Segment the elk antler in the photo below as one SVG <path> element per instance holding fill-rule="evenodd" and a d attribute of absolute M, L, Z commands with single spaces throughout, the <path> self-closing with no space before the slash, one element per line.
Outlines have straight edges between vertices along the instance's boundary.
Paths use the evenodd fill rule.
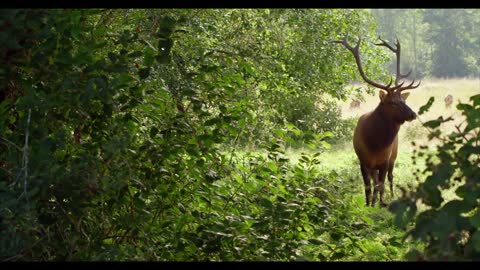
<path fill-rule="evenodd" d="M 404 84 L 397 85 L 397 84 L 393 87 L 391 87 L 392 81 L 392 77 L 388 85 L 383 85 L 375 82 L 366 77 L 365 73 L 364 73 L 359 53 L 359 46 L 361 42 L 361 38 L 360 37 L 355 47 L 350 46 L 347 41 L 348 37 L 348 31 L 343 40 L 337 40 L 333 42 L 338 43 L 339 43 L 343 45 L 350 51 L 351 51 L 356 61 L 358 69 L 360 73 L 360 74 L 365 81 L 373 86 L 384 90 L 388 92 L 392 92 L 400 88 Z M 387 47 L 388 47 L 393 50 L 393 48 L 389 46 L 389 45 L 385 43 Z"/>
<path fill-rule="evenodd" d="M 411 74 L 412 70 L 411 70 L 406 74 L 401 74 L 400 67 L 400 62 L 401 48 L 400 43 L 397 36 L 395 44 L 396 49 L 395 49 L 389 44 L 379 36 L 379 39 L 383 42 L 379 43 L 375 43 L 375 45 L 382 46 L 389 48 L 391 51 L 395 53 L 397 59 L 396 60 L 396 74 L 395 85 L 399 87 L 399 80 L 406 78 Z M 399 88 L 396 90 L 399 92 L 410 89 L 414 89 L 418 87 L 419 86 L 421 82 L 420 82 L 415 86 L 411 86 L 414 84 L 415 80 L 413 80 L 410 84 L 404 87 L 400 87 L 402 86 L 404 82 L 401 83 Z"/>
<path fill-rule="evenodd" d="M 399 80 L 406 78 L 411 74 L 411 70 L 406 74 L 401 74 L 400 69 L 400 55 L 401 49 L 399 40 L 396 38 L 395 48 L 394 48 L 384 40 L 379 37 L 382 42 L 381 43 L 377 43 L 374 45 L 382 46 L 386 47 L 396 54 L 397 59 L 396 66 L 396 74 L 395 85 L 394 87 L 390 87 L 392 83 L 392 77 L 388 85 L 383 85 L 375 82 L 367 78 L 363 70 L 359 53 L 359 46 L 361 41 L 360 37 L 355 48 L 348 44 L 347 40 L 348 38 L 348 31 L 343 40 L 337 40 L 333 42 L 338 43 L 343 45 L 352 52 L 356 61 L 359 71 L 363 79 L 368 83 L 376 87 L 384 90 L 388 92 L 398 91 L 399 92 L 406 90 L 418 88 L 421 82 L 414 86 L 415 80 L 414 80 L 407 86 L 403 87 L 404 82 L 399 83 Z"/>

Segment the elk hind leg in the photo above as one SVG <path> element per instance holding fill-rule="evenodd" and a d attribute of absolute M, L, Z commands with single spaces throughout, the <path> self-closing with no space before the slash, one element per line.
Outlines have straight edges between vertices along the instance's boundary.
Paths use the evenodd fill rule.
<path fill-rule="evenodd" d="M 371 171 L 371 176 L 373 180 L 374 186 L 373 196 L 372 201 L 372 205 L 370 206 L 374 207 L 377 200 L 378 193 L 379 189 L 378 175 L 378 171 L 379 170 L 375 169 Z"/>
<path fill-rule="evenodd" d="M 369 206 L 370 204 L 371 192 L 371 187 L 370 174 L 367 168 L 361 164 L 360 164 L 362 176 L 364 182 L 365 188 L 366 206 Z"/>
<path fill-rule="evenodd" d="M 388 163 L 387 163 L 379 169 L 378 172 L 377 178 L 378 182 L 378 186 L 380 193 L 380 206 L 382 207 L 386 206 L 383 199 L 384 195 L 385 180 L 387 173 L 388 167 Z"/>
<path fill-rule="evenodd" d="M 393 185 L 393 171 L 394 165 L 393 161 L 390 165 L 389 163 L 388 173 L 389 187 L 390 185 L 391 200 L 395 199 L 394 198 Z"/>

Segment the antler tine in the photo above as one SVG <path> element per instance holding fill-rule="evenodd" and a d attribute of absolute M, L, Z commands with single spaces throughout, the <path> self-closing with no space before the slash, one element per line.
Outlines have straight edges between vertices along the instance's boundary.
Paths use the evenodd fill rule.
<path fill-rule="evenodd" d="M 401 92 L 405 90 L 409 90 L 414 89 L 419 87 L 421 83 L 421 81 L 419 81 L 417 85 L 413 86 L 412 86 L 415 82 L 415 80 L 414 80 L 407 86 L 398 88 L 398 90 L 396 91 Z"/>
<path fill-rule="evenodd" d="M 348 31 L 347 32 L 343 39 L 341 40 L 335 40 L 332 42 L 337 43 L 344 45 L 347 49 L 351 50 L 349 49 L 352 48 L 348 43 L 347 40 L 349 34 Z"/>
<path fill-rule="evenodd" d="M 412 70 L 405 74 L 401 74 L 400 69 L 400 57 L 401 47 L 400 42 L 397 36 L 396 37 L 396 42 L 397 52 L 395 52 L 397 57 L 397 72 L 396 83 L 394 83 L 398 86 L 396 87 L 396 91 L 401 92 L 405 90 L 409 90 L 414 89 L 419 87 L 421 83 L 421 81 L 419 81 L 417 85 L 413 86 L 415 82 L 415 79 L 408 85 L 404 87 L 401 86 L 405 83 L 404 81 L 400 84 L 398 84 L 399 80 L 409 77 L 412 72 Z"/>
<path fill-rule="evenodd" d="M 403 81 L 401 84 L 400 82 L 400 84 L 393 87 L 392 90 L 393 91 L 394 91 L 402 87 L 404 83 Z"/>
<path fill-rule="evenodd" d="M 383 42 L 379 43 L 375 43 L 375 45 L 379 46 L 383 46 L 388 48 L 392 51 L 396 53 L 397 51 L 397 49 L 395 49 L 389 44 L 379 36 L 378 38 Z"/>
<path fill-rule="evenodd" d="M 390 81 L 386 87 L 389 88 L 390 88 L 391 84 L 392 84 L 393 80 L 392 76 L 390 76 Z"/>
<path fill-rule="evenodd" d="M 402 87 L 404 83 L 403 81 L 402 83 L 399 83 L 401 84 L 395 86 L 391 88 L 390 87 L 391 91 L 394 91 Z M 391 76 L 391 80 L 388 86 L 389 87 L 391 85 L 392 81 L 392 77 Z"/>
<path fill-rule="evenodd" d="M 396 76 L 395 85 L 398 85 L 401 78 L 400 63 L 401 53 L 401 49 L 400 42 L 397 36 L 396 38 L 396 51 L 394 51 L 396 55 Z"/>
<path fill-rule="evenodd" d="M 421 81 L 419 81 L 417 85 L 412 87 L 412 88 L 409 89 L 414 89 L 419 87 L 421 83 Z"/>
<path fill-rule="evenodd" d="M 401 74 L 399 71 L 398 76 L 398 77 L 397 81 L 401 79 L 403 79 L 409 77 L 412 71 L 411 69 L 407 74 Z M 404 83 L 403 81 L 401 85 Z"/>
<path fill-rule="evenodd" d="M 395 44 L 394 42 L 396 48 L 393 48 L 388 42 L 384 40 L 379 36 L 378 38 L 383 42 L 379 43 L 376 43 L 376 45 L 386 47 L 395 53 L 397 60 L 396 67 L 397 71 L 396 72 L 396 76 L 395 85 L 399 87 L 399 80 L 403 78 L 405 78 L 409 76 L 411 71 L 406 75 L 402 75 L 400 72 L 400 55 L 401 49 L 400 42 L 397 36 L 395 37 L 396 41 Z M 393 88 L 396 89 L 398 88 Z"/>
<path fill-rule="evenodd" d="M 396 37 L 395 35 L 396 43 L 395 41 L 396 50 L 394 51 L 397 57 L 397 61 L 396 66 L 397 70 L 397 74 L 395 82 L 396 85 L 395 90 L 399 92 L 406 90 L 413 89 L 417 88 L 419 86 L 421 82 L 420 82 L 415 86 L 411 86 L 415 83 L 415 79 L 408 85 L 404 87 L 402 87 L 405 82 L 403 81 L 402 83 L 398 84 L 399 80 L 409 77 L 412 71 L 412 70 L 405 74 L 401 74 L 400 69 L 400 57 L 401 47 L 400 42 L 397 35 Z"/>
<path fill-rule="evenodd" d="M 355 47 L 354 48 L 355 51 L 358 55 L 359 51 L 359 48 L 361 41 L 362 38 L 360 36 L 359 39 Z"/>

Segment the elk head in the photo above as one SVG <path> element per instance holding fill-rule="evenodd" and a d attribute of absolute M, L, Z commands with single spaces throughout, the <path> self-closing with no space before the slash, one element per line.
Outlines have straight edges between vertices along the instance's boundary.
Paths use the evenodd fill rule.
<path fill-rule="evenodd" d="M 416 117 L 416 113 L 404 102 L 410 93 L 402 93 L 402 91 L 414 89 L 418 87 L 420 82 L 414 86 L 415 80 L 413 80 L 408 86 L 403 86 L 404 82 L 399 83 L 400 80 L 408 77 L 411 73 L 411 71 L 406 74 L 401 74 L 400 69 L 400 55 L 401 49 L 399 40 L 396 38 L 395 48 L 379 37 L 382 43 L 376 43 L 375 45 L 387 47 L 389 49 L 394 52 L 397 58 L 396 65 L 396 76 L 394 85 L 392 86 L 393 81 L 391 77 L 389 85 L 384 85 L 373 81 L 365 75 L 359 53 L 359 48 L 361 41 L 360 37 L 355 47 L 350 46 L 347 41 L 348 37 L 348 32 L 343 40 L 333 41 L 343 45 L 352 53 L 356 61 L 358 69 L 364 81 L 373 86 L 380 89 L 380 102 L 379 106 L 381 111 L 388 117 L 397 123 L 402 124 L 406 121 L 413 121 Z"/>

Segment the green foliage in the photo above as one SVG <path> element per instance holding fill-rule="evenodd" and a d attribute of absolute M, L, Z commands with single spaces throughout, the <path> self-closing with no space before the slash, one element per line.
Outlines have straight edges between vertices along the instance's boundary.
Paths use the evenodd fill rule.
<path fill-rule="evenodd" d="M 421 115 L 428 111 L 433 104 L 434 100 L 435 100 L 434 97 L 430 97 L 428 101 L 425 105 L 421 106 L 418 112 L 418 115 Z"/>
<path fill-rule="evenodd" d="M 342 117 L 340 108 L 336 102 L 332 100 L 315 98 L 308 98 L 303 97 L 294 97 L 279 104 L 279 111 L 283 112 L 283 115 L 279 117 L 278 121 L 286 121 L 289 123 L 295 123 L 296 127 L 307 134 L 318 134 L 326 132 L 334 132 L 335 138 L 331 141 L 337 141 L 344 140 L 352 135 L 352 131 L 356 123 L 356 119 L 343 120 Z"/>
<path fill-rule="evenodd" d="M 465 118 L 464 125 L 456 126 L 457 131 L 445 135 L 437 128 L 440 124 L 450 120 L 441 118 L 424 123 L 424 127 L 433 128 L 428 137 L 441 141 L 436 156 L 428 153 L 428 146 L 421 146 L 419 151 L 414 158 L 427 156 L 427 166 L 423 174 L 427 178 L 414 190 L 404 193 L 402 197 L 391 205 L 391 211 L 395 213 L 397 225 L 404 227 L 414 220 L 413 228 L 409 229 L 406 236 L 426 243 L 425 249 L 421 251 L 412 251 L 406 259 L 439 260 L 476 260 L 480 259 L 479 239 L 478 204 L 480 197 L 480 189 L 478 183 L 480 152 L 480 138 L 478 134 L 480 126 L 480 94 L 470 97 L 470 102 L 457 104 L 457 108 Z M 446 201 L 442 195 L 442 191 L 451 189 L 455 190 L 456 198 Z M 418 202 L 425 204 L 427 209 L 418 213 Z"/>
<path fill-rule="evenodd" d="M 339 184 L 338 174 L 318 172 L 318 156 L 303 155 L 298 164 L 292 164 L 285 154 L 285 143 L 292 143 L 292 136 L 307 141 L 305 145 L 329 147 L 327 140 L 349 130 L 338 126 L 339 111 L 335 105 L 322 99 L 322 94 L 344 99 L 348 94 L 345 85 L 356 69 L 348 53 L 331 43 L 348 30 L 370 37 L 375 29 L 368 12 L 357 10 L 247 10 L 180 9 L 154 10 L 52 10 L 1 10 L 0 17 L 1 66 L 0 71 L 0 255 L 3 260 L 338 260 L 354 254 L 363 233 L 351 226 L 363 218 L 356 205 L 338 198 L 350 198 L 346 189 Z M 267 155 L 238 156 L 240 143 L 263 147 Z M 370 49 L 364 55 L 373 73 L 383 59 Z M 311 100 L 304 106 L 301 101 L 306 96 Z"/>

